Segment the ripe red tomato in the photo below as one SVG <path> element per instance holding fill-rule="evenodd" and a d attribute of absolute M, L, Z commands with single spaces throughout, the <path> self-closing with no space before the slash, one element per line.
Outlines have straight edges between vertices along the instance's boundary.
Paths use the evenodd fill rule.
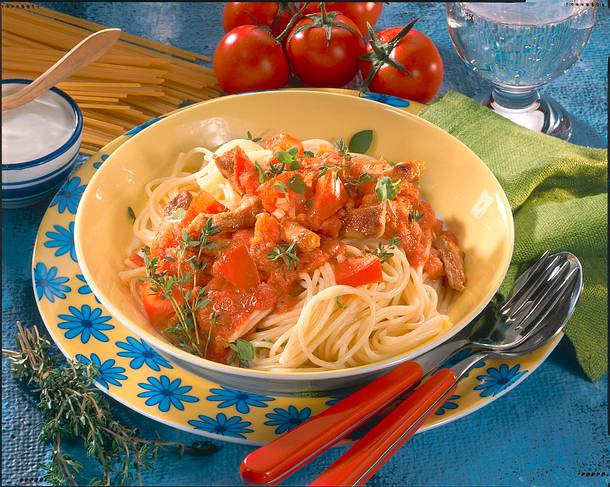
<path fill-rule="evenodd" d="M 432 41 L 421 32 L 411 29 L 389 54 L 393 60 L 403 65 L 411 74 L 413 78 L 386 63 L 383 64 L 368 86 L 371 91 L 382 93 L 409 99 L 423 103 L 429 102 L 437 92 L 441 85 L 443 77 L 443 63 L 438 50 Z M 385 44 L 392 40 L 400 31 L 400 27 L 385 29 L 378 34 L 378 39 Z M 360 64 L 360 71 L 365 79 L 372 67 L 371 60 L 363 60 Z M 373 51 L 370 42 L 367 47 L 368 54 Z"/>
<path fill-rule="evenodd" d="M 307 17 L 297 23 L 287 39 L 286 54 L 295 74 L 308 85 L 324 87 L 336 87 L 344 85 L 350 81 L 358 71 L 359 59 L 365 49 L 365 44 L 355 24 L 347 17 L 338 13 L 328 14 L 330 29 L 330 40 L 327 39 L 324 27 L 318 26 L 318 20 Z M 334 23 L 343 23 L 351 27 L 352 31 L 338 25 Z M 301 26 L 313 25 L 300 31 Z"/>
<path fill-rule="evenodd" d="M 383 2 L 325 2 L 325 7 L 327 12 L 336 11 L 345 15 L 351 19 L 356 25 L 363 36 L 368 35 L 367 21 L 374 27 L 378 20 L 382 12 L 383 6 Z M 319 2 L 310 2 L 305 9 L 303 14 L 308 14 L 320 12 Z M 300 4 L 301 8 L 305 2 L 301 2 Z"/>
<path fill-rule="evenodd" d="M 242 25 L 231 30 L 223 37 L 216 48 L 213 61 L 215 73 L 221 87 L 226 93 L 236 93 L 280 88 L 285 85 L 289 77 L 289 66 L 281 46 L 269 32 L 259 26 L 247 25 Z"/>
<path fill-rule="evenodd" d="M 224 31 L 228 32 L 234 28 L 241 25 L 264 25 L 270 27 L 275 37 L 284 30 L 291 18 L 291 14 L 282 2 L 227 2 L 224 7 L 223 22 Z"/>
<path fill-rule="evenodd" d="M 325 5 L 328 11 L 339 11 L 351 19 L 356 25 L 363 36 L 368 35 L 367 22 L 374 27 L 382 13 L 383 6 L 383 2 L 329 2 Z"/>

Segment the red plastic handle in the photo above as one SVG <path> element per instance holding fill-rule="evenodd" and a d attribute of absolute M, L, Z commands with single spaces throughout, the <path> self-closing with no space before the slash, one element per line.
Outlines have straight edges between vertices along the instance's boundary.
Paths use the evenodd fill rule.
<path fill-rule="evenodd" d="M 255 484 L 275 484 L 293 473 L 348 434 L 390 403 L 399 395 L 404 392 L 411 386 L 419 382 L 423 376 L 423 369 L 416 361 L 406 362 L 347 397 L 323 412 L 271 442 L 248 455 L 241 464 L 240 471 L 243 480 Z"/>
<path fill-rule="evenodd" d="M 431 409 L 427 411 L 435 402 L 455 389 L 457 377 L 451 369 L 441 369 L 427 380 L 402 402 L 312 483 L 309 487 L 322 487 L 362 485 L 376 473 L 399 448 L 419 429 L 424 419 L 437 410 L 443 404 L 442 400 Z"/>

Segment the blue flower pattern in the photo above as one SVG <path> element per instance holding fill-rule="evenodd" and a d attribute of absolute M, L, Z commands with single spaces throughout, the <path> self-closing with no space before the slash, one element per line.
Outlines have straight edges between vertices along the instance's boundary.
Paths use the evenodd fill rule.
<path fill-rule="evenodd" d="M 456 401 L 462 397 L 459 395 L 451 395 L 435 413 L 435 415 L 444 415 L 447 410 L 453 410 L 458 408 L 458 404 L 454 401 Z"/>
<path fill-rule="evenodd" d="M 97 370 L 96 379 L 102 386 L 108 389 L 110 384 L 120 387 L 122 385 L 120 381 L 126 380 L 128 376 L 124 375 L 125 368 L 115 365 L 116 361 L 113 359 L 108 359 L 103 362 L 96 353 L 92 353 L 90 358 L 78 353 L 76 357 L 81 363 L 86 364 L 93 363 Z"/>
<path fill-rule="evenodd" d="M 480 396 L 482 397 L 495 396 L 514 383 L 527 373 L 527 370 L 519 371 L 521 365 L 517 364 L 511 368 L 508 364 L 502 364 L 497 368 L 493 367 L 487 368 L 487 375 L 477 375 L 477 380 L 482 382 L 473 389 L 481 391 Z"/>
<path fill-rule="evenodd" d="M 270 420 L 263 424 L 270 426 L 276 426 L 275 433 L 279 435 L 296 427 L 311 417 L 311 410 L 308 406 L 300 410 L 291 404 L 287 409 L 278 408 L 274 408 L 274 413 L 268 413 L 264 416 Z"/>
<path fill-rule="evenodd" d="M 147 127 L 164 118 L 164 116 L 158 116 L 147 121 L 129 130 L 129 131 L 125 132 L 125 135 L 134 135 L 138 133 Z"/>
<path fill-rule="evenodd" d="M 152 376 L 148 378 L 146 383 L 138 383 L 138 386 L 144 390 L 144 392 L 139 393 L 137 397 L 147 398 L 145 402 L 146 406 L 157 406 L 161 412 L 167 412 L 173 407 L 179 410 L 184 410 L 183 402 L 191 403 L 200 401 L 197 397 L 187 394 L 192 388 L 192 386 L 186 385 L 181 385 L 181 379 L 177 378 L 171 381 L 166 375 L 162 375 L 158 378 Z"/>
<path fill-rule="evenodd" d="M 196 429 L 229 437 L 246 439 L 245 434 L 253 432 L 253 430 L 249 428 L 252 424 L 251 422 L 242 420 L 241 416 L 233 416 L 229 418 L 223 413 L 218 413 L 215 418 L 204 415 L 199 415 L 199 420 L 189 420 L 188 423 Z"/>
<path fill-rule="evenodd" d="M 57 248 L 54 255 L 58 257 L 68 253 L 69 253 L 71 259 L 75 262 L 77 262 L 77 260 L 74 242 L 74 223 L 72 220 L 67 229 L 59 225 L 54 225 L 55 232 L 46 232 L 45 234 L 48 240 L 44 242 L 44 246 L 48 248 Z"/>
<path fill-rule="evenodd" d="M 93 167 L 97 170 L 106 160 L 109 156 L 109 154 L 102 154 L 100 158 L 100 161 L 93 163 Z"/>
<path fill-rule="evenodd" d="M 61 188 L 52 201 L 51 207 L 56 206 L 58 207 L 58 211 L 61 215 L 67 210 L 72 214 L 76 214 L 78 205 L 86 187 L 86 185 L 81 185 L 81 177 L 75 176 L 67 181 Z"/>
<path fill-rule="evenodd" d="M 145 342 L 130 336 L 126 337 L 126 342 L 116 342 L 116 345 L 123 350 L 116 355 L 122 357 L 131 358 L 130 367 L 136 370 L 141 368 L 144 364 L 151 369 L 155 371 L 160 371 L 162 367 L 171 369 L 173 368 L 169 361 L 162 356 Z"/>
<path fill-rule="evenodd" d="M 220 408 L 226 408 L 234 406 L 239 413 L 245 414 L 250 412 L 250 407 L 266 407 L 268 402 L 272 401 L 275 399 L 268 396 L 227 388 L 221 385 L 221 388 L 214 388 L 210 389 L 211 395 L 207 396 L 207 400 L 221 403 L 217 406 Z"/>
<path fill-rule="evenodd" d="M 65 299 L 67 293 L 71 292 L 71 288 L 65 284 L 69 279 L 68 277 L 58 276 L 58 271 L 57 267 L 53 266 L 47 269 L 46 265 L 40 262 L 36 264 L 34 271 L 34 280 L 37 298 L 40 300 L 44 297 L 52 303 L 56 302 L 54 298 Z"/>
<path fill-rule="evenodd" d="M 103 342 L 107 342 L 108 338 L 104 332 L 114 328 L 115 327 L 107 322 L 112 318 L 109 316 L 103 316 L 100 308 L 91 309 L 90 305 L 84 305 L 79 309 L 73 306 L 69 306 L 69 310 L 71 314 L 61 314 L 57 316 L 63 321 L 58 323 L 58 328 L 65 330 L 64 336 L 69 339 L 80 337 L 81 342 L 84 344 L 88 343 L 91 337 Z"/>
<path fill-rule="evenodd" d="M 84 295 L 93 294 L 92 290 L 91 289 L 84 276 L 84 275 L 80 274 L 76 274 L 76 278 L 80 281 L 84 283 L 84 285 L 80 286 L 78 289 L 78 293 Z M 94 295 L 95 301 L 99 304 L 100 302 L 98 298 Z"/>
<path fill-rule="evenodd" d="M 368 99 L 382 103 L 392 106 L 403 108 L 408 107 L 411 103 L 407 100 L 399 97 L 373 92 L 365 92 L 362 96 L 363 98 Z"/>

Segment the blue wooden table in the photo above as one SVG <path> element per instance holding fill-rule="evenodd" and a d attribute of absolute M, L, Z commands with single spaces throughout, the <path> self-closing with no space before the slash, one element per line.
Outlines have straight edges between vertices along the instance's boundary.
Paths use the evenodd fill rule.
<path fill-rule="evenodd" d="M 387 486 L 395 485 L 458 486 L 483 485 L 607 485 L 610 480 L 610 455 L 608 447 L 607 377 L 594 384 L 584 378 L 577 365 L 570 344 L 564 341 L 534 374 L 515 390 L 488 407 L 456 422 L 415 437 L 371 480 L 370 485 Z M 222 34 L 221 22 L 222 4 L 164 3 L 43 3 L 48 7 L 137 34 L 210 55 Z M 607 60 L 610 53 L 610 18 L 607 8 L 602 8 L 594 32 L 581 60 L 566 74 L 544 89 L 576 116 L 576 143 L 599 146 L 607 145 Z M 42 204 L 31 209 L 3 211 L 2 262 L 2 332 L 4 349 L 14 346 L 15 320 L 42 325 L 33 298 L 30 263 L 34 239 L 46 205 Z M 37 442 L 40 418 L 31 395 L 14 381 L 3 359 L 2 406 L 2 485 L 33 485 L 41 483 L 39 465 L 50 458 L 50 448 Z M 251 448 L 226 443 L 214 457 L 177 459 L 173 453 L 162 453 L 153 470 L 144 474 L 145 485 L 239 485 L 238 465 Z M 403 25 L 415 16 L 421 17 L 416 27 L 432 38 L 439 48 L 445 64 L 443 91 L 452 88 L 471 96 L 487 86 L 462 64 L 453 50 L 446 30 L 443 4 L 387 4 L 378 27 Z M 164 439 L 191 442 L 198 438 L 150 421 L 115 403 L 118 416 L 142 429 L 143 434 L 152 436 L 156 431 Z M 285 485 L 304 485 L 339 456 L 342 448 L 326 454 L 287 481 Z"/>

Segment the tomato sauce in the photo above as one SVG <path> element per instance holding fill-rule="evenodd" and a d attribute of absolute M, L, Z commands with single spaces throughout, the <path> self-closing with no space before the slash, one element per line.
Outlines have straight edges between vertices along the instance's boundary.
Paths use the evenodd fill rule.
<path fill-rule="evenodd" d="M 444 231 L 430 204 L 420 198 L 417 181 L 424 164 L 419 161 L 405 161 L 394 167 L 385 161 L 365 161 L 331 149 L 312 156 L 304 152 L 301 143 L 286 133 L 268 139 L 266 146 L 276 153 L 268 165 L 255 167 L 242 149 L 236 148 L 223 154 L 219 167 L 237 192 L 250 198 L 252 209 L 228 210 L 205 192 L 197 194 L 186 210 L 188 217 L 181 221 L 166 219 L 160 224 L 149 254 L 158 259 L 157 268 L 171 275 L 185 274 L 195 260 L 199 266 L 182 285 L 193 288 L 189 279 L 196 278 L 197 286 L 205 286 L 208 302 L 196 309 L 198 333 L 202 340 L 200 351 L 202 356 L 220 362 L 233 361 L 229 344 L 241 337 L 247 337 L 253 325 L 252 313 L 258 311 L 286 312 L 295 306 L 302 291 L 299 274 L 311 272 L 328 262 L 332 265 L 338 283 L 357 286 L 378 282 L 382 277 L 380 256 L 373 253 L 360 257 L 348 256 L 342 238 L 381 236 L 385 239 L 397 238 L 412 266 L 422 266 L 430 278 L 441 278 L 445 275 L 444 254 L 435 247 L 435 238 Z M 204 230 L 192 230 L 200 214 L 204 216 L 202 223 L 211 223 L 215 230 L 201 247 L 195 244 L 184 245 L 184 234 L 190 232 L 198 239 Z M 143 293 L 144 306 L 158 317 L 167 312 L 167 302 L 163 308 Z M 287 157 L 292 157 L 289 166 L 279 162 Z M 182 262 L 175 258 L 182 251 Z"/>

